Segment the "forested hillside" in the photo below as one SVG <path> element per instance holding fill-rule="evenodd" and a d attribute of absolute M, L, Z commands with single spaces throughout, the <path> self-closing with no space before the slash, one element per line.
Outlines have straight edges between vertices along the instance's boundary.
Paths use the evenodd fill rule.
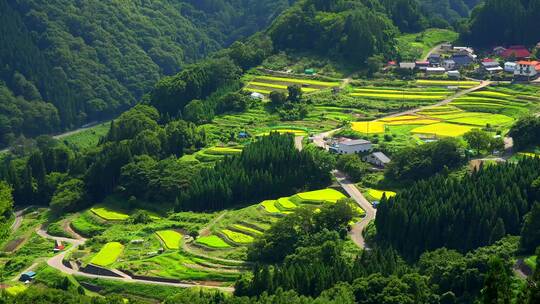
<path fill-rule="evenodd" d="M 462 34 L 464 38 L 476 45 L 490 47 L 501 45 L 521 44 L 532 45 L 540 41 L 540 33 L 537 28 L 540 28 L 540 0 L 517 0 L 513 1 L 501 0 L 486 0 L 472 16 L 470 21 L 469 30 Z"/>
<path fill-rule="evenodd" d="M 177 73 L 184 64 L 192 62 L 264 27 L 293 1 L 286 0 L 270 1 L 240 1 L 228 0 L 206 1 L 178 0 L 144 1 L 82 1 L 62 0 L 44 1 L 22 0 L 0 0 L 0 88 L 2 96 L 0 100 L 0 145 L 5 145 L 21 134 L 28 136 L 59 131 L 77 126 L 85 123 L 110 117 L 130 107 L 163 76 Z"/>

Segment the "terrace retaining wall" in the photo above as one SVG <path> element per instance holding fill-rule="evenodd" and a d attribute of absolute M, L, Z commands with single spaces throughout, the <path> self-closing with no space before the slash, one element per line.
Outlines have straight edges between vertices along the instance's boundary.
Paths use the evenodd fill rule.
<path fill-rule="evenodd" d="M 183 281 L 177 279 L 167 278 L 154 277 L 146 276 L 142 276 L 134 274 L 132 272 L 125 270 L 120 270 L 132 278 L 138 280 L 151 281 L 155 282 L 174 283 L 183 283 Z"/>
<path fill-rule="evenodd" d="M 97 266 L 96 265 L 88 264 L 87 266 L 80 268 L 80 271 L 85 273 L 97 275 L 102 276 L 119 277 L 123 277 L 108 269 Z"/>

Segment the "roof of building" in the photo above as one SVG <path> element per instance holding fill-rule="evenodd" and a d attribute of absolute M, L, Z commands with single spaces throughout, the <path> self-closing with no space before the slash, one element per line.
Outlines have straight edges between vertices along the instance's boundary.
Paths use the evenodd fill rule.
<path fill-rule="evenodd" d="M 515 62 L 505 62 L 505 66 L 515 66 L 518 64 Z"/>
<path fill-rule="evenodd" d="M 474 60 L 470 56 L 466 55 L 454 55 L 452 58 L 452 60 L 454 60 L 456 64 L 460 64 L 461 65 L 465 64 L 469 64 L 473 62 Z"/>
<path fill-rule="evenodd" d="M 450 64 L 454 63 L 455 65 L 455 61 L 451 59 L 447 59 L 443 61 L 445 62 L 443 63 L 449 63 Z"/>
<path fill-rule="evenodd" d="M 503 52 L 501 54 L 502 57 L 507 58 L 514 56 L 514 57 L 519 58 L 523 58 L 530 57 L 531 55 L 530 51 L 524 46 L 518 45 L 516 46 L 512 46 L 507 49 Z"/>
<path fill-rule="evenodd" d="M 448 71 L 448 74 L 451 75 L 460 75 L 460 72 L 457 70 L 451 70 L 453 71 Z"/>
<path fill-rule="evenodd" d="M 519 61 L 518 64 L 521 65 L 525 65 L 536 66 L 540 64 L 540 62 L 538 61 Z"/>
<path fill-rule="evenodd" d="M 409 68 L 414 69 L 416 65 L 414 62 L 402 62 L 399 64 L 400 68 Z"/>
<path fill-rule="evenodd" d="M 501 65 L 497 62 L 493 61 L 489 61 L 487 62 L 482 62 L 482 66 L 486 68 L 497 67 Z"/>
<path fill-rule="evenodd" d="M 498 66 L 494 67 L 489 67 L 485 69 L 490 72 L 502 71 L 503 69 L 502 67 Z"/>
<path fill-rule="evenodd" d="M 425 70 L 428 71 L 432 71 L 434 72 L 439 71 L 443 71 L 443 72 L 447 70 L 443 67 L 429 67 Z"/>
<path fill-rule="evenodd" d="M 441 58 L 441 55 L 439 54 L 429 54 L 431 55 L 427 58 Z"/>
<path fill-rule="evenodd" d="M 429 61 L 416 61 L 416 63 L 415 61 L 416 65 L 428 65 L 430 64 Z"/>
<path fill-rule="evenodd" d="M 383 153 L 381 152 L 375 152 L 371 155 L 380 161 L 385 164 L 390 162 L 391 161 L 390 158 Z"/>
<path fill-rule="evenodd" d="M 341 145 L 350 146 L 362 145 L 371 144 L 371 142 L 366 140 L 360 139 L 358 140 L 352 140 L 340 142 Z"/>
<path fill-rule="evenodd" d="M 26 271 L 28 272 L 24 272 L 23 275 L 25 275 L 31 277 L 36 275 L 36 272 L 32 271 Z"/>

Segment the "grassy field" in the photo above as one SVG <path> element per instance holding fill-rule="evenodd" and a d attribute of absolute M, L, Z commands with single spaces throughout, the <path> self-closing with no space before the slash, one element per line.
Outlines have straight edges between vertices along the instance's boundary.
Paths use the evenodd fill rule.
<path fill-rule="evenodd" d="M 156 234 L 164 244 L 167 249 L 170 249 L 175 250 L 179 249 L 181 244 L 182 239 L 183 235 L 178 232 L 173 230 L 164 230 L 162 231 L 157 231 Z"/>
<path fill-rule="evenodd" d="M 124 246 L 117 242 L 109 242 L 103 246 L 101 250 L 91 259 L 90 263 L 96 265 L 104 267 L 108 266 L 116 262 L 122 253 Z"/>
<path fill-rule="evenodd" d="M 430 50 L 437 45 L 444 42 L 454 42 L 459 38 L 459 34 L 453 31 L 442 29 L 428 29 L 423 32 L 411 34 L 406 34 L 402 35 L 397 38 L 398 44 L 398 51 L 404 60 L 413 60 L 420 59 L 427 55 Z"/>
<path fill-rule="evenodd" d="M 98 143 L 101 137 L 104 137 L 108 133 L 110 126 L 110 122 L 99 124 L 90 128 L 84 130 L 75 134 L 69 135 L 61 138 L 60 140 L 68 144 L 68 145 L 72 145 L 81 149 L 89 148 L 91 147 L 95 147 Z"/>

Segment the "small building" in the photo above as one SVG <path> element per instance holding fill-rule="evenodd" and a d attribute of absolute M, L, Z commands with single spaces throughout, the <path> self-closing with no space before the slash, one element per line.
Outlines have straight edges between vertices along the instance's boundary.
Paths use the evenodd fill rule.
<path fill-rule="evenodd" d="M 260 93 L 256 92 L 254 92 L 250 94 L 250 97 L 253 99 L 261 100 L 264 99 L 264 95 Z"/>
<path fill-rule="evenodd" d="M 55 243 L 54 252 L 58 252 L 64 250 L 65 248 L 65 247 L 61 241 L 57 240 L 55 240 Z"/>
<path fill-rule="evenodd" d="M 517 64 L 516 62 L 505 62 L 504 67 L 504 71 L 510 73 L 514 73 L 516 68 Z"/>
<path fill-rule="evenodd" d="M 460 72 L 456 70 L 451 70 L 453 71 L 448 71 L 447 73 L 449 78 L 455 79 L 459 79 L 461 76 Z"/>
<path fill-rule="evenodd" d="M 426 74 L 429 75 L 443 75 L 446 71 L 446 69 L 442 67 L 427 67 L 426 70 Z"/>
<path fill-rule="evenodd" d="M 525 77 L 529 79 L 534 78 L 536 78 L 540 72 L 540 62 L 538 61 L 519 61 L 516 66 L 515 71 L 514 73 L 515 77 Z"/>
<path fill-rule="evenodd" d="M 457 68 L 458 67 L 462 67 L 471 65 L 474 61 L 474 59 L 471 55 L 467 54 L 457 54 L 452 56 L 452 59 L 455 63 Z"/>
<path fill-rule="evenodd" d="M 404 69 L 414 70 L 416 68 L 416 64 L 413 62 L 400 62 L 399 64 L 399 68 Z"/>
<path fill-rule="evenodd" d="M 448 59 L 443 61 L 443 66 L 446 70 L 451 71 L 449 70 L 454 70 L 456 68 L 456 64 L 454 60 L 450 59 Z"/>
<path fill-rule="evenodd" d="M 417 69 L 421 70 L 425 70 L 430 66 L 430 62 L 428 61 L 416 61 L 415 64 Z"/>
<path fill-rule="evenodd" d="M 503 52 L 502 52 L 500 56 L 506 59 L 512 58 L 513 57 L 517 59 L 525 59 L 530 57 L 531 55 L 530 51 L 524 46 L 522 45 L 514 45 L 516 46 L 511 46 Z"/>
<path fill-rule="evenodd" d="M 393 67 L 397 66 L 397 62 L 395 61 L 388 61 L 387 66 L 389 67 Z"/>
<path fill-rule="evenodd" d="M 491 59 L 484 59 L 481 64 L 484 71 L 490 74 L 493 74 L 498 73 L 503 71 L 503 69 L 498 62 L 495 61 Z"/>
<path fill-rule="evenodd" d="M 375 152 L 368 155 L 363 158 L 364 161 L 379 167 L 384 168 L 391 161 L 390 158 L 383 153 L 381 152 Z"/>
<path fill-rule="evenodd" d="M 493 54 L 497 56 L 501 56 L 501 54 L 503 54 L 507 49 L 501 46 L 498 46 L 493 49 Z"/>
<path fill-rule="evenodd" d="M 458 54 L 466 54 L 473 55 L 474 53 L 474 49 L 470 47 L 454 47 L 453 50 Z"/>
<path fill-rule="evenodd" d="M 428 58 L 429 63 L 433 66 L 434 65 L 440 65 L 441 61 L 442 58 L 440 54 L 431 54 Z"/>
<path fill-rule="evenodd" d="M 29 282 L 36 278 L 36 272 L 32 271 L 27 271 L 20 276 L 19 281 L 24 282 Z"/>
<path fill-rule="evenodd" d="M 336 143 L 329 147 L 330 151 L 331 152 L 339 154 L 356 154 L 370 151 L 372 148 L 372 142 L 365 140 L 345 140 L 340 142 Z"/>
<path fill-rule="evenodd" d="M 450 43 L 443 43 L 440 48 L 442 51 L 447 52 L 451 51 L 453 49 L 453 45 Z"/>
<path fill-rule="evenodd" d="M 238 133 L 238 138 L 243 139 L 249 138 L 249 134 L 247 132 L 243 131 L 242 131 Z"/>

